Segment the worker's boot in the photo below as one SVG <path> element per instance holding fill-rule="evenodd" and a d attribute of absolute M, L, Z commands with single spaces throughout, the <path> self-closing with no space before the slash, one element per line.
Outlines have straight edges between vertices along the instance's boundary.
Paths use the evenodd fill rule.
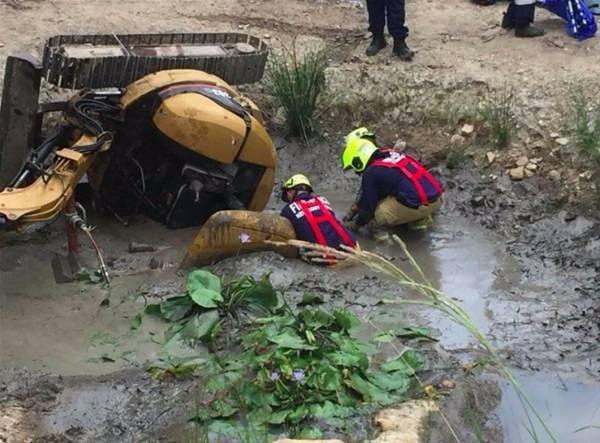
<path fill-rule="evenodd" d="M 521 38 L 533 38 L 543 36 L 545 33 L 545 31 L 539 28 L 529 25 L 525 26 L 520 26 L 516 28 L 515 32 L 515 36 Z"/>
<path fill-rule="evenodd" d="M 412 61 L 414 54 L 409 48 L 406 43 L 405 39 L 401 38 L 395 38 L 393 48 L 393 54 L 397 56 L 404 61 Z"/>
<path fill-rule="evenodd" d="M 383 33 L 378 34 L 374 34 L 371 42 L 366 51 L 366 56 L 373 56 L 377 54 L 380 50 L 386 47 L 387 43 Z"/>
<path fill-rule="evenodd" d="M 514 28 L 515 26 L 514 21 L 511 19 L 510 19 L 508 14 L 504 12 L 502 22 L 501 21 L 501 26 L 503 29 L 510 30 Z"/>

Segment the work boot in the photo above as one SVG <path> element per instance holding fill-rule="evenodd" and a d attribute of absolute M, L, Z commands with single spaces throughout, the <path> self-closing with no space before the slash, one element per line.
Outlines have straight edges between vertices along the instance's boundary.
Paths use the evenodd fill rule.
<path fill-rule="evenodd" d="M 372 40 L 366 51 L 366 56 L 373 56 L 377 54 L 381 49 L 385 48 L 387 44 L 385 39 L 384 34 L 373 34 Z"/>
<path fill-rule="evenodd" d="M 503 29 L 510 30 L 514 28 L 515 26 L 513 21 L 509 19 L 507 14 L 505 12 L 503 15 L 502 23 L 501 21 L 501 26 Z"/>
<path fill-rule="evenodd" d="M 515 32 L 515 36 L 521 38 L 533 38 L 543 36 L 545 33 L 545 31 L 539 28 L 538 28 L 528 25 L 528 26 L 516 28 Z"/>
<path fill-rule="evenodd" d="M 393 54 L 397 56 L 404 61 L 410 61 L 413 59 L 414 53 L 410 50 L 404 39 L 397 38 L 399 39 L 394 39 Z"/>

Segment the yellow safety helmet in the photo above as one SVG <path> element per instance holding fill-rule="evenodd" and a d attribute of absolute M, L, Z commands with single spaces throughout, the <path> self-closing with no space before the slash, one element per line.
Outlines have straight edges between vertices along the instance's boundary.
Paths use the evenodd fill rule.
<path fill-rule="evenodd" d="M 369 130 L 365 127 L 361 127 L 354 130 L 347 134 L 345 138 L 346 143 L 354 139 L 357 139 L 364 138 L 374 142 L 375 140 L 375 134 Z"/>
<path fill-rule="evenodd" d="M 312 191 L 312 186 L 309 180 L 305 175 L 301 174 L 295 174 L 287 180 L 285 182 L 282 188 L 287 190 L 288 189 L 292 189 L 296 187 L 296 186 L 303 185 L 308 186 Z"/>
<path fill-rule="evenodd" d="M 310 182 L 307 177 L 302 174 L 295 174 L 283 183 L 281 190 L 281 199 L 285 202 L 290 203 L 287 197 L 287 191 L 293 189 L 298 186 L 302 185 L 308 187 L 310 192 L 312 192 L 312 186 Z"/>
<path fill-rule="evenodd" d="M 378 149 L 376 145 L 372 141 L 362 138 L 355 137 L 347 140 L 345 148 L 342 154 L 342 166 L 344 170 L 352 169 L 356 172 L 359 173 L 363 172 L 366 168 L 370 159 Z"/>

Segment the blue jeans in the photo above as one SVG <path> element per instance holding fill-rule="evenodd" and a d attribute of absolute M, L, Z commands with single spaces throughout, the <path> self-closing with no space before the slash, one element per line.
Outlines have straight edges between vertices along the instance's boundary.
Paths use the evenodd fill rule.
<path fill-rule="evenodd" d="M 387 17 L 387 24 L 389 33 L 395 38 L 403 39 L 407 37 L 408 33 L 408 29 L 405 25 L 405 0 L 367 0 L 367 7 L 369 18 L 369 31 L 375 35 L 384 33 L 385 22 Z"/>

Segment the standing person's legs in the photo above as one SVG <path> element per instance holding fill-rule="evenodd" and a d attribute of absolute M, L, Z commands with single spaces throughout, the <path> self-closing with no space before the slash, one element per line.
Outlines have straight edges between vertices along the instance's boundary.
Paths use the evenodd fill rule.
<path fill-rule="evenodd" d="M 413 54 L 406 44 L 406 40 L 409 31 L 405 24 L 405 0 L 385 0 L 388 29 L 394 40 L 394 45 L 393 52 L 403 60 L 408 61 L 412 60 Z"/>
<path fill-rule="evenodd" d="M 372 41 L 366 51 L 366 56 L 373 56 L 386 46 L 386 42 L 384 34 L 385 22 L 385 0 L 367 0 L 367 7 L 369 19 L 369 30 L 373 35 Z"/>
<path fill-rule="evenodd" d="M 522 37 L 526 38 L 531 37 L 536 37 L 544 35 L 544 31 L 529 25 L 534 21 L 535 9 L 535 0 L 511 0 L 511 1 L 502 21 L 502 28 L 509 29 L 515 28 L 515 35 L 518 37 Z"/>

